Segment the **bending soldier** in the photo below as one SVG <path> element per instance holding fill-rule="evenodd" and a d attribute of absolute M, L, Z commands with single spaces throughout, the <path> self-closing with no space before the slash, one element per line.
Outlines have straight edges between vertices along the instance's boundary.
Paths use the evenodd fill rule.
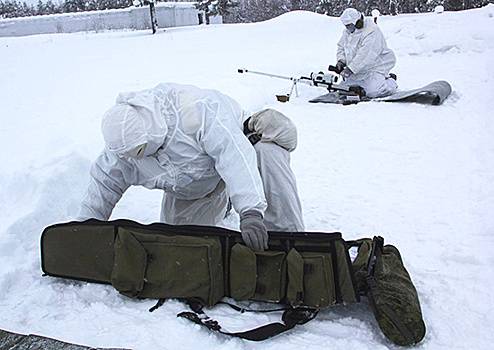
<path fill-rule="evenodd" d="M 91 218 L 107 220 L 116 204 L 131 185 L 140 185 L 150 189 L 164 189 L 161 214 L 161 221 L 172 224 L 219 225 L 225 217 L 230 203 L 240 216 L 240 228 L 244 241 L 249 247 L 259 250 L 267 248 L 268 230 L 289 231 L 304 231 L 303 219 L 294 175 L 289 164 L 291 151 L 296 147 L 297 137 L 295 127 L 291 121 L 279 112 L 268 109 L 255 114 L 245 122 L 245 115 L 237 102 L 218 91 L 201 89 L 193 86 L 168 83 L 163 83 L 151 89 L 119 95 L 115 105 L 106 112 L 102 121 L 102 131 L 106 147 L 92 166 L 90 183 L 79 214 L 79 220 Z M 255 139 L 260 141 L 253 146 L 244 134 L 244 130 L 257 135 Z"/>

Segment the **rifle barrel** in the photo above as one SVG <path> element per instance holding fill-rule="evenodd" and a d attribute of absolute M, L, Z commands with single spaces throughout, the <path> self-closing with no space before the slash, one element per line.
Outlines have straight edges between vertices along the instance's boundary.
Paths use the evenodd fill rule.
<path fill-rule="evenodd" d="M 274 78 L 278 78 L 288 80 L 296 80 L 297 78 L 273 74 L 263 72 L 255 71 L 244 69 L 238 69 L 238 73 L 249 73 L 266 76 Z"/>

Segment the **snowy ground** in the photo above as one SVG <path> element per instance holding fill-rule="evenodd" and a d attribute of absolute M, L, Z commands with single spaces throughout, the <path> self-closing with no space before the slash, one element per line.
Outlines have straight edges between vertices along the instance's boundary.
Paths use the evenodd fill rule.
<path fill-rule="evenodd" d="M 220 90 L 237 99 L 249 112 L 264 107 L 275 107 L 293 119 L 299 128 L 299 147 L 292 156 L 308 230 L 341 231 L 348 240 L 378 233 L 399 247 L 418 290 L 428 331 L 421 349 L 492 349 L 493 343 L 494 306 L 492 301 L 494 250 L 494 124 L 492 120 L 494 101 L 494 4 L 482 9 L 454 13 L 409 15 L 380 18 L 380 24 L 398 59 L 396 70 L 401 88 L 413 88 L 441 78 L 450 81 L 455 93 L 441 106 L 371 103 L 348 106 L 307 104 L 308 99 L 324 93 L 322 89 L 300 86 L 301 97 L 283 105 L 273 97 L 290 89 L 286 81 L 236 73 L 237 67 L 295 76 L 323 69 L 334 60 L 336 43 L 343 28 L 337 19 L 305 12 L 290 13 L 265 23 L 206 26 L 171 29 L 153 36 L 146 32 L 88 33 L 0 39 L 0 303 L 0 328 L 21 333 L 34 333 L 93 346 L 115 346 L 139 349 L 297 349 L 303 347 L 330 349 L 379 349 L 394 348 L 380 332 L 366 304 L 324 310 L 316 320 L 285 335 L 259 344 L 217 336 L 174 316 L 185 306 L 172 300 L 151 315 L 147 310 L 155 301 L 134 301 L 119 295 L 111 287 L 40 277 L 39 237 L 44 226 L 73 218 L 85 189 L 90 163 L 103 147 L 99 126 L 102 113 L 111 106 L 118 92 L 146 88 L 163 81 L 183 82 Z M 160 192 L 135 188 L 128 192 L 115 210 L 112 218 L 125 217 L 147 223 L 159 220 Z M 214 315 L 233 327 L 253 325 L 267 316 L 232 317 L 231 311 L 218 307 Z"/>

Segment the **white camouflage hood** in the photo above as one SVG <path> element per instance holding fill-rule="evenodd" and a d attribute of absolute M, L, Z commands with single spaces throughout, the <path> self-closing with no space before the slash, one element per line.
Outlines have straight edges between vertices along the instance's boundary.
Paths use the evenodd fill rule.
<path fill-rule="evenodd" d="M 161 113 L 160 102 L 157 96 L 148 90 L 138 92 L 120 93 L 116 100 L 116 104 L 104 114 L 101 127 L 106 147 L 109 151 L 120 154 L 124 153 L 141 144 L 147 143 L 145 155 L 149 155 L 155 153 L 162 145 L 165 139 L 168 129 L 164 116 Z"/>

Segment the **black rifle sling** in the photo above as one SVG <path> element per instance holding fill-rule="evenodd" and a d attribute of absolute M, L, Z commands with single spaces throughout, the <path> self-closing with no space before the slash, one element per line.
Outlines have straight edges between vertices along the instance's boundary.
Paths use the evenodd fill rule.
<path fill-rule="evenodd" d="M 225 335 L 253 341 L 262 341 L 287 331 L 299 324 L 304 324 L 315 318 L 319 310 L 305 307 L 293 308 L 286 308 L 282 316 L 283 323 L 277 322 L 264 325 L 256 328 L 241 332 L 236 332 L 232 333 L 223 331 L 220 324 L 205 314 L 201 305 L 193 301 L 188 301 L 189 306 L 193 311 L 179 313 L 176 317 L 181 317 L 208 328 L 209 330 L 218 332 Z M 268 311 L 279 311 L 277 310 L 265 310 Z"/>
<path fill-rule="evenodd" d="M 369 258 L 369 260 L 367 266 L 367 279 L 368 283 L 375 283 L 374 275 L 374 271 L 375 265 L 377 260 L 382 254 L 384 243 L 384 239 L 380 236 L 376 236 L 373 238 L 371 252 Z"/>

